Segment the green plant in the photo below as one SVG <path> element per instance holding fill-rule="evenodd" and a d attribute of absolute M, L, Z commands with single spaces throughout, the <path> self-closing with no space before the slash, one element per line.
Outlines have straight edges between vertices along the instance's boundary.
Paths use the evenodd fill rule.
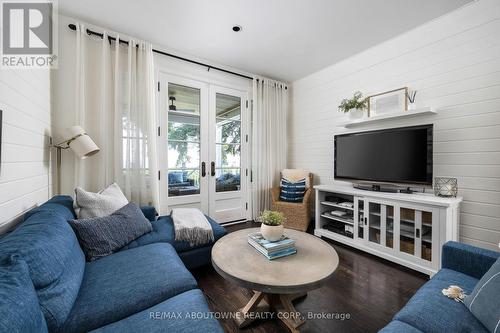
<path fill-rule="evenodd" d="M 278 226 L 283 224 L 285 220 L 283 213 L 276 211 L 272 211 L 266 210 L 262 212 L 261 216 L 257 218 L 257 221 L 270 226 Z"/>
<path fill-rule="evenodd" d="M 339 111 L 346 113 L 354 109 L 364 109 L 366 108 L 368 103 L 368 99 L 363 97 L 362 93 L 358 91 L 358 92 L 354 93 L 353 98 L 349 99 L 343 99 L 340 105 L 339 106 Z"/>

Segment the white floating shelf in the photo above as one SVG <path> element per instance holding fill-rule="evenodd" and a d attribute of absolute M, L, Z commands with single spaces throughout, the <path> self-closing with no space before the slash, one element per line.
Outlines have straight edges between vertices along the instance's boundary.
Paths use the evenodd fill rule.
<path fill-rule="evenodd" d="M 430 107 L 421 108 L 402 112 L 377 115 L 360 119 L 343 122 L 338 125 L 346 128 L 351 127 L 360 126 L 373 123 L 389 120 L 403 118 L 409 118 L 419 116 L 431 115 L 438 113 Z"/>

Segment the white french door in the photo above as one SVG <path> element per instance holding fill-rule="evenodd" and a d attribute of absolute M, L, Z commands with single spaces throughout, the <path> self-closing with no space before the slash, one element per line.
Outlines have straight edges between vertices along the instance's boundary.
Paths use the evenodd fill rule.
<path fill-rule="evenodd" d="M 228 88 L 205 82 L 168 74 L 160 73 L 159 80 L 160 87 L 159 96 L 159 144 L 161 207 L 161 213 L 169 213 L 171 209 L 178 207 L 197 207 L 220 223 L 246 219 L 248 206 L 247 202 L 248 176 L 247 166 L 248 144 L 247 128 L 248 124 L 247 91 Z"/>

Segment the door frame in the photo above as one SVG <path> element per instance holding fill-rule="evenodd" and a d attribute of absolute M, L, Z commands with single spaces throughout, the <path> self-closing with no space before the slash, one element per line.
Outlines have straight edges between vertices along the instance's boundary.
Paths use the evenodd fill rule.
<path fill-rule="evenodd" d="M 248 118 L 246 122 L 242 127 L 248 135 L 247 152 L 245 157 L 250 164 L 251 142 L 251 137 L 250 133 L 251 123 L 251 99 L 253 86 L 251 80 L 236 77 L 222 73 L 212 71 L 208 71 L 204 68 L 183 63 L 180 64 L 174 59 L 162 57 L 155 57 L 156 66 L 155 73 L 155 79 L 158 85 L 156 91 L 156 123 L 160 130 L 160 134 L 157 138 L 158 154 L 158 169 L 160 172 L 168 170 L 167 159 L 168 150 L 159 149 L 168 142 L 166 140 L 167 132 L 165 126 L 169 123 L 162 121 L 163 110 L 168 107 L 168 101 L 162 98 L 165 89 L 168 89 L 168 82 L 164 77 L 173 77 L 188 80 L 197 81 L 205 84 L 209 87 L 214 84 L 219 87 L 245 91 L 247 96 L 245 103 Z M 162 174 L 161 179 L 153 178 L 159 182 L 160 194 L 160 207 L 158 208 L 160 215 L 165 215 L 170 213 L 168 198 L 168 175 L 166 183 Z M 249 174 L 245 179 L 247 191 L 246 199 L 249 208 L 246 214 L 246 219 L 250 220 L 253 218 L 251 209 L 252 205 L 250 167 L 248 164 Z M 204 201 L 209 202 L 208 198 Z M 207 172 L 209 169 L 207 165 Z"/>
<path fill-rule="evenodd" d="M 211 84 L 210 87 L 210 102 L 209 133 L 211 136 L 209 140 L 210 145 L 215 148 L 216 140 L 215 136 L 216 120 L 216 94 L 218 93 L 240 97 L 240 143 L 241 147 L 240 158 L 240 191 L 221 192 L 221 193 L 216 192 L 216 180 L 214 176 L 209 179 L 209 208 L 210 216 L 215 216 L 216 212 L 215 209 L 217 200 L 226 200 L 237 197 L 241 197 L 241 201 L 244 206 L 246 202 L 246 207 L 242 207 L 242 217 L 224 223 L 229 223 L 241 220 L 248 219 L 248 213 L 250 206 L 248 199 L 249 197 L 249 173 L 250 168 L 249 161 L 249 122 L 250 118 L 249 111 L 249 93 L 248 91 Z M 216 161 L 216 150 L 214 149 L 209 149 L 209 162 Z"/>
<path fill-rule="evenodd" d="M 168 173 L 164 174 L 168 169 L 168 99 L 161 98 L 164 93 L 168 94 L 168 84 L 170 83 L 195 88 L 200 90 L 200 163 L 208 158 L 208 147 L 201 142 L 208 140 L 208 131 L 206 117 L 208 117 L 208 110 L 204 110 L 208 105 L 209 92 L 207 83 L 180 76 L 173 74 L 160 73 L 158 81 L 160 85 L 158 109 L 158 114 L 159 134 L 157 143 L 157 147 L 167 147 L 167 149 L 158 149 L 158 163 L 159 171 L 161 175 L 159 180 L 161 213 L 169 212 L 169 205 L 183 205 L 199 203 L 202 211 L 208 211 L 208 182 L 207 177 L 200 177 L 200 194 L 196 194 L 173 197 L 168 197 Z M 161 87 L 166 90 L 161 91 Z"/>

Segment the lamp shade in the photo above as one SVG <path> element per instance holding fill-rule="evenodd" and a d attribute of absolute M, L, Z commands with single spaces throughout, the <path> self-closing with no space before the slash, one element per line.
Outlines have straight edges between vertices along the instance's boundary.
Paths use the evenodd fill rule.
<path fill-rule="evenodd" d="M 81 126 L 73 126 L 65 130 L 65 138 L 68 142 L 68 145 L 74 152 L 79 158 L 84 159 L 97 153 L 100 149 L 90 137 L 84 130 Z"/>

